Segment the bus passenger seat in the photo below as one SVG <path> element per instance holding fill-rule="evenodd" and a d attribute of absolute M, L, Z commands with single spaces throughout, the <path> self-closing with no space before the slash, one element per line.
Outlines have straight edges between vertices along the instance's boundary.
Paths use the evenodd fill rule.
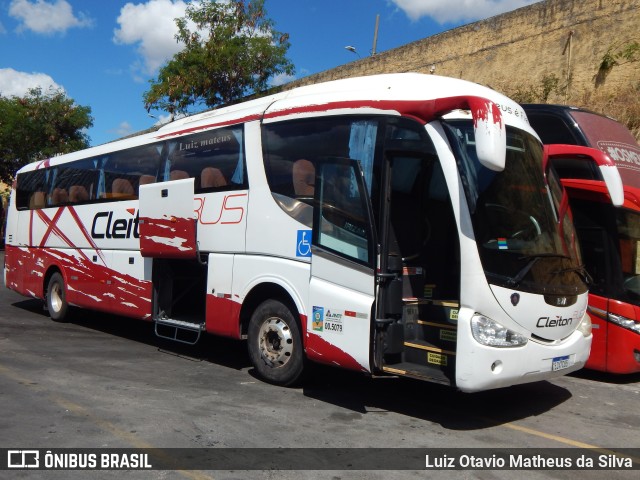
<path fill-rule="evenodd" d="M 29 209 L 41 208 L 45 207 L 46 203 L 46 197 L 45 192 L 40 191 L 32 192 L 29 202 Z"/>
<path fill-rule="evenodd" d="M 313 197 L 315 188 L 315 168 L 312 162 L 306 159 L 300 159 L 294 162 L 292 170 L 292 177 L 295 195 L 303 197 Z"/>
<path fill-rule="evenodd" d="M 113 195 L 117 196 L 134 195 L 134 189 L 130 181 L 126 179 L 122 178 L 115 178 L 112 183 L 112 187 L 111 191 Z"/>
<path fill-rule="evenodd" d="M 151 184 L 156 182 L 156 177 L 153 175 L 142 174 L 144 175 L 141 175 L 139 181 L 139 185 Z"/>
<path fill-rule="evenodd" d="M 170 179 L 171 181 L 175 180 L 186 179 L 190 177 L 188 173 L 186 171 L 182 170 L 172 170 L 170 173 Z"/>
<path fill-rule="evenodd" d="M 67 190 L 62 188 L 54 188 L 54 189 L 51 196 L 51 203 L 52 205 L 56 205 L 66 203 L 69 201 Z"/>
<path fill-rule="evenodd" d="M 225 178 L 220 169 L 212 167 L 207 167 L 202 170 L 201 175 L 200 184 L 201 188 L 209 188 L 222 187 L 227 185 L 227 182 Z"/>
<path fill-rule="evenodd" d="M 90 196 L 87 190 L 84 186 L 78 185 L 74 185 L 69 188 L 69 201 L 73 203 L 83 202 L 89 200 Z"/>

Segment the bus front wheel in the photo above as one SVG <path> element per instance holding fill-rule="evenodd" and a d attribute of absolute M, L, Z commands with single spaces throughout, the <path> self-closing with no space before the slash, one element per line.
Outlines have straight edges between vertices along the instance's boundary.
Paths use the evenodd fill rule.
<path fill-rule="evenodd" d="M 51 318 L 55 321 L 62 321 L 66 319 L 69 310 L 69 306 L 66 300 L 66 291 L 62 275 L 58 271 L 50 277 L 47 288 L 46 305 Z"/>
<path fill-rule="evenodd" d="M 304 359 L 301 333 L 291 309 L 284 304 L 276 300 L 267 300 L 258 306 L 251 318 L 248 330 L 248 349 L 251 360 L 259 375 L 267 381 L 274 384 L 286 386 L 294 384 L 301 376 L 304 366 Z"/>

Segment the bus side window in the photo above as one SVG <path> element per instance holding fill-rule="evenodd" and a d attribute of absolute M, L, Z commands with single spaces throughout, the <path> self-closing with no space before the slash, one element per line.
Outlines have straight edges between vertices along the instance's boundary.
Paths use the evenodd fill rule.
<path fill-rule="evenodd" d="M 128 200 L 137 199 L 140 185 L 155 183 L 158 177 L 160 160 L 164 144 L 161 142 L 114 153 L 104 159 L 103 176 L 101 183 L 101 194 L 105 199 Z"/>
<path fill-rule="evenodd" d="M 88 159 L 73 164 L 76 168 L 70 176 L 68 184 L 68 199 L 71 204 L 80 204 L 90 202 L 97 199 L 97 192 L 101 171 L 95 167 L 95 163 L 93 159 Z"/>
<path fill-rule="evenodd" d="M 531 112 L 526 114 L 530 124 L 538 134 L 544 144 L 579 144 L 578 140 L 573 133 L 571 128 L 564 119 L 557 116 L 543 113 Z"/>
<path fill-rule="evenodd" d="M 18 210 L 42 208 L 46 207 L 46 193 L 47 189 L 46 184 L 47 179 L 45 170 L 34 170 L 36 171 L 27 172 L 19 174 L 17 179 L 16 206 Z"/>
<path fill-rule="evenodd" d="M 85 159 L 52 168 L 54 182 L 49 199 L 51 206 L 87 203 L 96 199 L 96 195 L 97 187 L 100 175 L 100 172 L 96 167 L 93 159 Z"/>
<path fill-rule="evenodd" d="M 243 134 L 242 125 L 233 127 L 214 129 L 182 137 L 171 143 L 168 149 L 170 153 L 168 157 L 169 180 L 176 180 L 186 178 L 195 178 L 195 193 L 234 190 L 246 188 L 244 159 L 242 138 Z"/>
<path fill-rule="evenodd" d="M 315 185 L 316 163 L 319 158 L 349 158 L 349 144 L 352 118 L 333 117 L 325 119 L 300 120 L 263 125 L 263 153 L 265 170 L 270 188 L 273 193 L 294 199 L 312 197 Z"/>

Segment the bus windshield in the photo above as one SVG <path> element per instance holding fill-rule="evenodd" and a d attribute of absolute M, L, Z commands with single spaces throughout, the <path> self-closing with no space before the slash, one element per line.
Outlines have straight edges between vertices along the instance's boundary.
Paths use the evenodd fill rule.
<path fill-rule="evenodd" d="M 592 278 L 589 293 L 640 306 L 640 212 L 624 208 L 615 208 L 605 199 L 595 197 L 591 199 L 573 199 L 571 203 L 583 253 L 584 262 Z"/>
<path fill-rule="evenodd" d="M 640 213 L 625 209 L 616 209 L 616 220 L 618 231 L 619 248 L 620 260 L 623 278 L 623 283 L 624 297 L 619 299 L 640 306 Z"/>
<path fill-rule="evenodd" d="M 499 173 L 481 166 L 476 156 L 472 121 L 446 121 L 447 134 L 453 147 L 470 211 L 473 227 L 482 265 L 490 283 L 504 287 L 542 294 L 553 292 L 565 295 L 577 295 L 587 291 L 585 273 L 574 245 L 575 234 L 572 226 L 557 218 L 559 214 L 554 208 L 553 194 L 545 184 L 542 168 L 542 145 L 532 136 L 521 130 L 507 127 L 507 155 L 505 169 Z"/>

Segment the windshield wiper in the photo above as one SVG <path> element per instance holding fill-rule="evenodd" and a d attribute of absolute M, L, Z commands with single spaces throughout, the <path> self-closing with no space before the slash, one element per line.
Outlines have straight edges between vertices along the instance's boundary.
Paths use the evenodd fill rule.
<path fill-rule="evenodd" d="M 584 265 L 577 265 L 579 266 L 566 268 L 558 270 L 551 272 L 554 274 L 560 274 L 564 273 L 573 272 L 577 273 L 584 282 L 588 285 L 593 285 L 593 279 L 586 269 Z"/>
<path fill-rule="evenodd" d="M 518 285 L 531 269 L 536 262 L 542 258 L 563 258 L 571 260 L 571 257 L 562 254 L 548 253 L 537 254 L 525 255 L 517 259 L 522 260 L 527 259 L 528 261 L 526 265 L 519 271 L 515 277 L 509 278 L 507 285 L 514 286 Z"/>

